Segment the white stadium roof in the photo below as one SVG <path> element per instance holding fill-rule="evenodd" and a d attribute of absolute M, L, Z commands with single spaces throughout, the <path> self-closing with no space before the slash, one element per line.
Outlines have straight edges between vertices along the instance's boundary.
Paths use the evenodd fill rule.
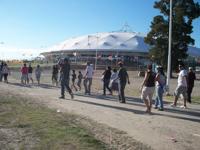
<path fill-rule="evenodd" d="M 145 36 L 140 33 L 132 32 L 107 32 L 103 33 L 99 33 L 82 36 L 69 39 L 48 49 L 48 52 L 56 51 L 60 51 L 64 50 L 73 51 L 77 50 L 80 51 L 97 50 L 96 49 L 104 51 L 113 51 L 115 50 L 133 52 L 149 52 L 149 45 L 144 42 L 144 37 Z M 200 49 L 198 48 L 193 47 L 189 47 L 189 54 L 193 56 L 200 56 Z"/>

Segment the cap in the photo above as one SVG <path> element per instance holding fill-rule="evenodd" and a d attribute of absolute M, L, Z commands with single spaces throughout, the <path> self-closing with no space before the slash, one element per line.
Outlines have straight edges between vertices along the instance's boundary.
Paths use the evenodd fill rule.
<path fill-rule="evenodd" d="M 189 70 L 193 70 L 193 68 L 191 67 L 189 67 Z"/>
<path fill-rule="evenodd" d="M 161 68 L 163 66 L 157 65 L 156 68 Z"/>
<path fill-rule="evenodd" d="M 124 62 L 120 61 L 119 60 L 118 65 L 123 65 L 123 63 Z"/>
<path fill-rule="evenodd" d="M 164 68 L 160 65 L 159 65 L 155 67 L 159 70 L 162 70 Z"/>

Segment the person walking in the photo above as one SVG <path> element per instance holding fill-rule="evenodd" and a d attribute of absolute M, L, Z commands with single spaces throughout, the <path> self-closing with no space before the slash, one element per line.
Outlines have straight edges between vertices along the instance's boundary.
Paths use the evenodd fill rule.
<path fill-rule="evenodd" d="M 28 80 L 27 80 L 29 84 L 30 79 L 32 82 L 33 85 L 33 78 L 32 77 L 33 69 L 31 65 L 32 64 L 29 64 L 28 71 Z"/>
<path fill-rule="evenodd" d="M 118 74 L 117 69 L 113 69 L 113 72 L 110 79 L 110 84 L 111 86 L 110 87 L 113 94 L 113 91 L 117 91 L 118 93 L 119 94 L 118 90 L 119 91 L 118 83 L 119 85 Z"/>
<path fill-rule="evenodd" d="M 112 94 L 112 92 L 110 88 L 109 87 L 110 80 L 111 76 L 111 68 L 109 65 L 105 71 L 104 71 L 102 75 L 103 75 L 103 95 L 106 95 L 106 87 L 109 91 L 111 96 Z"/>
<path fill-rule="evenodd" d="M 54 86 L 54 83 L 57 87 L 58 85 L 58 71 L 59 73 L 58 65 L 53 65 L 52 76 L 52 83 Z"/>
<path fill-rule="evenodd" d="M 41 73 L 42 73 L 40 65 L 37 65 L 36 69 L 35 70 L 35 75 L 38 85 L 40 85 L 40 83 Z"/>
<path fill-rule="evenodd" d="M 118 73 L 119 85 L 119 102 L 122 103 L 126 103 L 124 90 L 125 90 L 126 83 L 128 82 L 128 84 L 130 84 L 129 77 L 127 71 L 123 66 L 123 64 L 124 63 L 120 62 L 118 64 L 120 68 L 119 69 Z"/>
<path fill-rule="evenodd" d="M 69 88 L 70 73 L 70 64 L 68 58 L 65 58 L 64 61 L 65 62 L 61 65 L 61 69 L 60 73 L 61 77 L 60 76 L 61 80 L 61 95 L 60 99 L 65 99 L 65 88 L 66 88 L 71 96 L 71 100 L 72 98 L 73 100 L 74 96 L 70 87 Z"/>
<path fill-rule="evenodd" d="M 23 67 L 21 69 L 21 83 L 23 84 L 27 84 L 28 80 L 28 69 L 26 65 L 26 63 L 24 63 Z"/>
<path fill-rule="evenodd" d="M 87 62 L 87 66 L 85 71 L 84 80 L 85 94 L 91 95 L 91 88 L 93 75 L 94 71 L 93 73 L 93 65 L 90 64 L 90 62 Z"/>
<path fill-rule="evenodd" d="M 3 71 L 4 62 L 2 60 L 0 67 L 0 82 L 2 82 L 3 74 L 2 70 Z"/>
<path fill-rule="evenodd" d="M 79 71 L 78 80 L 77 85 L 79 89 L 80 92 L 81 89 L 81 85 L 83 77 L 83 73 L 82 75 L 81 71 Z"/>
<path fill-rule="evenodd" d="M 76 85 L 75 86 L 75 81 L 77 77 L 75 71 L 76 70 L 72 70 L 72 82 L 71 89 L 74 88 L 76 92 L 77 90 L 78 92 Z"/>
<path fill-rule="evenodd" d="M 8 83 L 8 75 L 10 74 L 10 70 L 7 64 L 5 62 L 2 69 L 2 72 L 5 84 L 6 83 Z"/>
<path fill-rule="evenodd" d="M 156 82 L 156 94 L 155 105 L 155 109 L 157 109 L 161 111 L 165 110 L 164 109 L 163 104 L 163 96 L 164 90 L 166 83 L 166 77 L 164 73 L 163 68 L 162 66 L 158 66 L 157 68 L 157 72 L 155 80 Z"/>
<path fill-rule="evenodd" d="M 174 93 L 174 100 L 173 104 L 171 104 L 172 107 L 176 107 L 179 96 L 182 94 L 184 101 L 184 105 L 180 107 L 182 108 L 186 108 L 187 94 L 187 72 L 184 67 L 184 64 L 180 64 L 179 67 L 180 73 L 179 71 L 178 78 L 178 84 Z"/>
<path fill-rule="evenodd" d="M 192 67 L 189 67 L 189 71 L 187 81 L 187 90 L 188 98 L 187 100 L 190 104 L 191 102 L 191 96 L 194 85 L 194 80 L 196 80 L 196 76 L 194 71 L 193 71 Z"/>
<path fill-rule="evenodd" d="M 141 98 L 144 102 L 145 103 L 147 110 L 146 108 L 146 113 L 152 114 L 151 113 L 152 103 L 152 99 L 155 88 L 155 79 L 156 75 L 152 70 L 152 65 L 150 64 L 148 65 L 147 66 L 147 71 L 145 72 L 145 76 L 141 86 Z"/>

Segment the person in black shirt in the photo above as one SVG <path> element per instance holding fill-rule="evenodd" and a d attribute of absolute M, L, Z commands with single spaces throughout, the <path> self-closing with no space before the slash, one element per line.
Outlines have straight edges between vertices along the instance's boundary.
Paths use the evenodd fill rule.
<path fill-rule="evenodd" d="M 71 100 L 72 98 L 73 100 L 74 96 L 70 87 L 69 86 L 70 75 L 69 77 L 70 73 L 70 64 L 68 58 L 65 58 L 64 60 L 64 64 L 61 65 L 61 72 L 60 70 L 61 78 L 60 76 L 61 80 L 61 95 L 60 99 L 64 99 L 65 97 L 65 88 L 66 88 L 71 96 Z"/>
<path fill-rule="evenodd" d="M 130 84 L 129 78 L 128 74 L 126 70 L 123 66 L 123 64 L 124 63 L 120 62 L 118 64 L 120 68 L 119 69 L 118 77 L 119 81 L 119 99 L 120 103 L 126 103 L 125 99 L 125 95 L 124 92 L 127 81 L 128 81 L 128 84 Z"/>
<path fill-rule="evenodd" d="M 74 88 L 77 92 L 77 87 L 75 85 L 75 81 L 77 77 L 76 76 L 75 70 L 72 70 L 72 82 L 71 89 Z"/>
<path fill-rule="evenodd" d="M 57 87 L 58 85 L 58 74 L 59 68 L 58 70 L 58 65 L 53 65 L 52 76 L 52 82 L 53 86 L 55 83 Z"/>
<path fill-rule="evenodd" d="M 28 78 L 27 82 L 29 83 L 30 79 L 32 82 L 33 85 L 33 78 L 32 77 L 33 69 L 31 65 L 32 64 L 29 64 L 28 71 Z"/>
<path fill-rule="evenodd" d="M 0 82 L 2 82 L 3 74 L 3 70 L 4 62 L 2 60 L 0 67 Z"/>
<path fill-rule="evenodd" d="M 83 77 L 83 73 L 82 75 L 81 71 L 79 71 L 78 80 L 77 85 L 79 88 L 79 92 L 81 89 L 81 85 Z"/>
<path fill-rule="evenodd" d="M 152 103 L 152 99 L 155 88 L 155 79 L 156 75 L 152 70 L 152 66 L 150 63 L 147 67 L 147 71 L 146 71 L 144 79 L 141 86 L 141 90 L 142 94 L 141 93 L 141 98 L 144 102 L 146 106 L 147 110 L 146 108 L 146 113 L 147 113 L 151 114 Z"/>
<path fill-rule="evenodd" d="M 190 104 L 191 102 L 191 95 L 194 85 L 194 81 L 196 78 L 196 76 L 194 72 L 193 71 L 192 67 L 189 67 L 189 69 L 187 81 L 187 89 L 188 99 L 187 99 Z"/>
<path fill-rule="evenodd" d="M 110 94 L 111 95 L 112 95 L 112 91 L 109 87 L 110 80 L 111 76 L 111 68 L 109 65 L 108 67 L 104 72 L 102 75 L 103 75 L 103 95 L 106 95 L 106 88 L 109 90 Z"/>

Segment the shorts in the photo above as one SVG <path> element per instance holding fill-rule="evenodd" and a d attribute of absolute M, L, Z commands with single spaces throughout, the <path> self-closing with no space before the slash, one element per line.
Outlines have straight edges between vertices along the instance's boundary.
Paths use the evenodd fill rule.
<path fill-rule="evenodd" d="M 187 87 L 181 86 L 177 86 L 177 87 L 174 93 L 174 96 L 178 98 L 180 95 L 181 94 L 185 100 L 186 98 L 187 100 Z"/>
<path fill-rule="evenodd" d="M 28 77 L 28 75 L 27 74 L 23 74 L 22 73 L 21 80 L 25 80 L 26 81 Z"/>
<path fill-rule="evenodd" d="M 39 80 L 40 80 L 40 74 L 36 74 L 36 79 Z"/>
<path fill-rule="evenodd" d="M 28 78 L 31 79 L 32 77 L 32 73 L 28 73 Z"/>
<path fill-rule="evenodd" d="M 153 100 L 152 99 L 154 93 L 155 87 L 148 87 L 144 86 L 142 90 L 141 99 L 146 100 L 148 98 L 149 100 Z"/>

